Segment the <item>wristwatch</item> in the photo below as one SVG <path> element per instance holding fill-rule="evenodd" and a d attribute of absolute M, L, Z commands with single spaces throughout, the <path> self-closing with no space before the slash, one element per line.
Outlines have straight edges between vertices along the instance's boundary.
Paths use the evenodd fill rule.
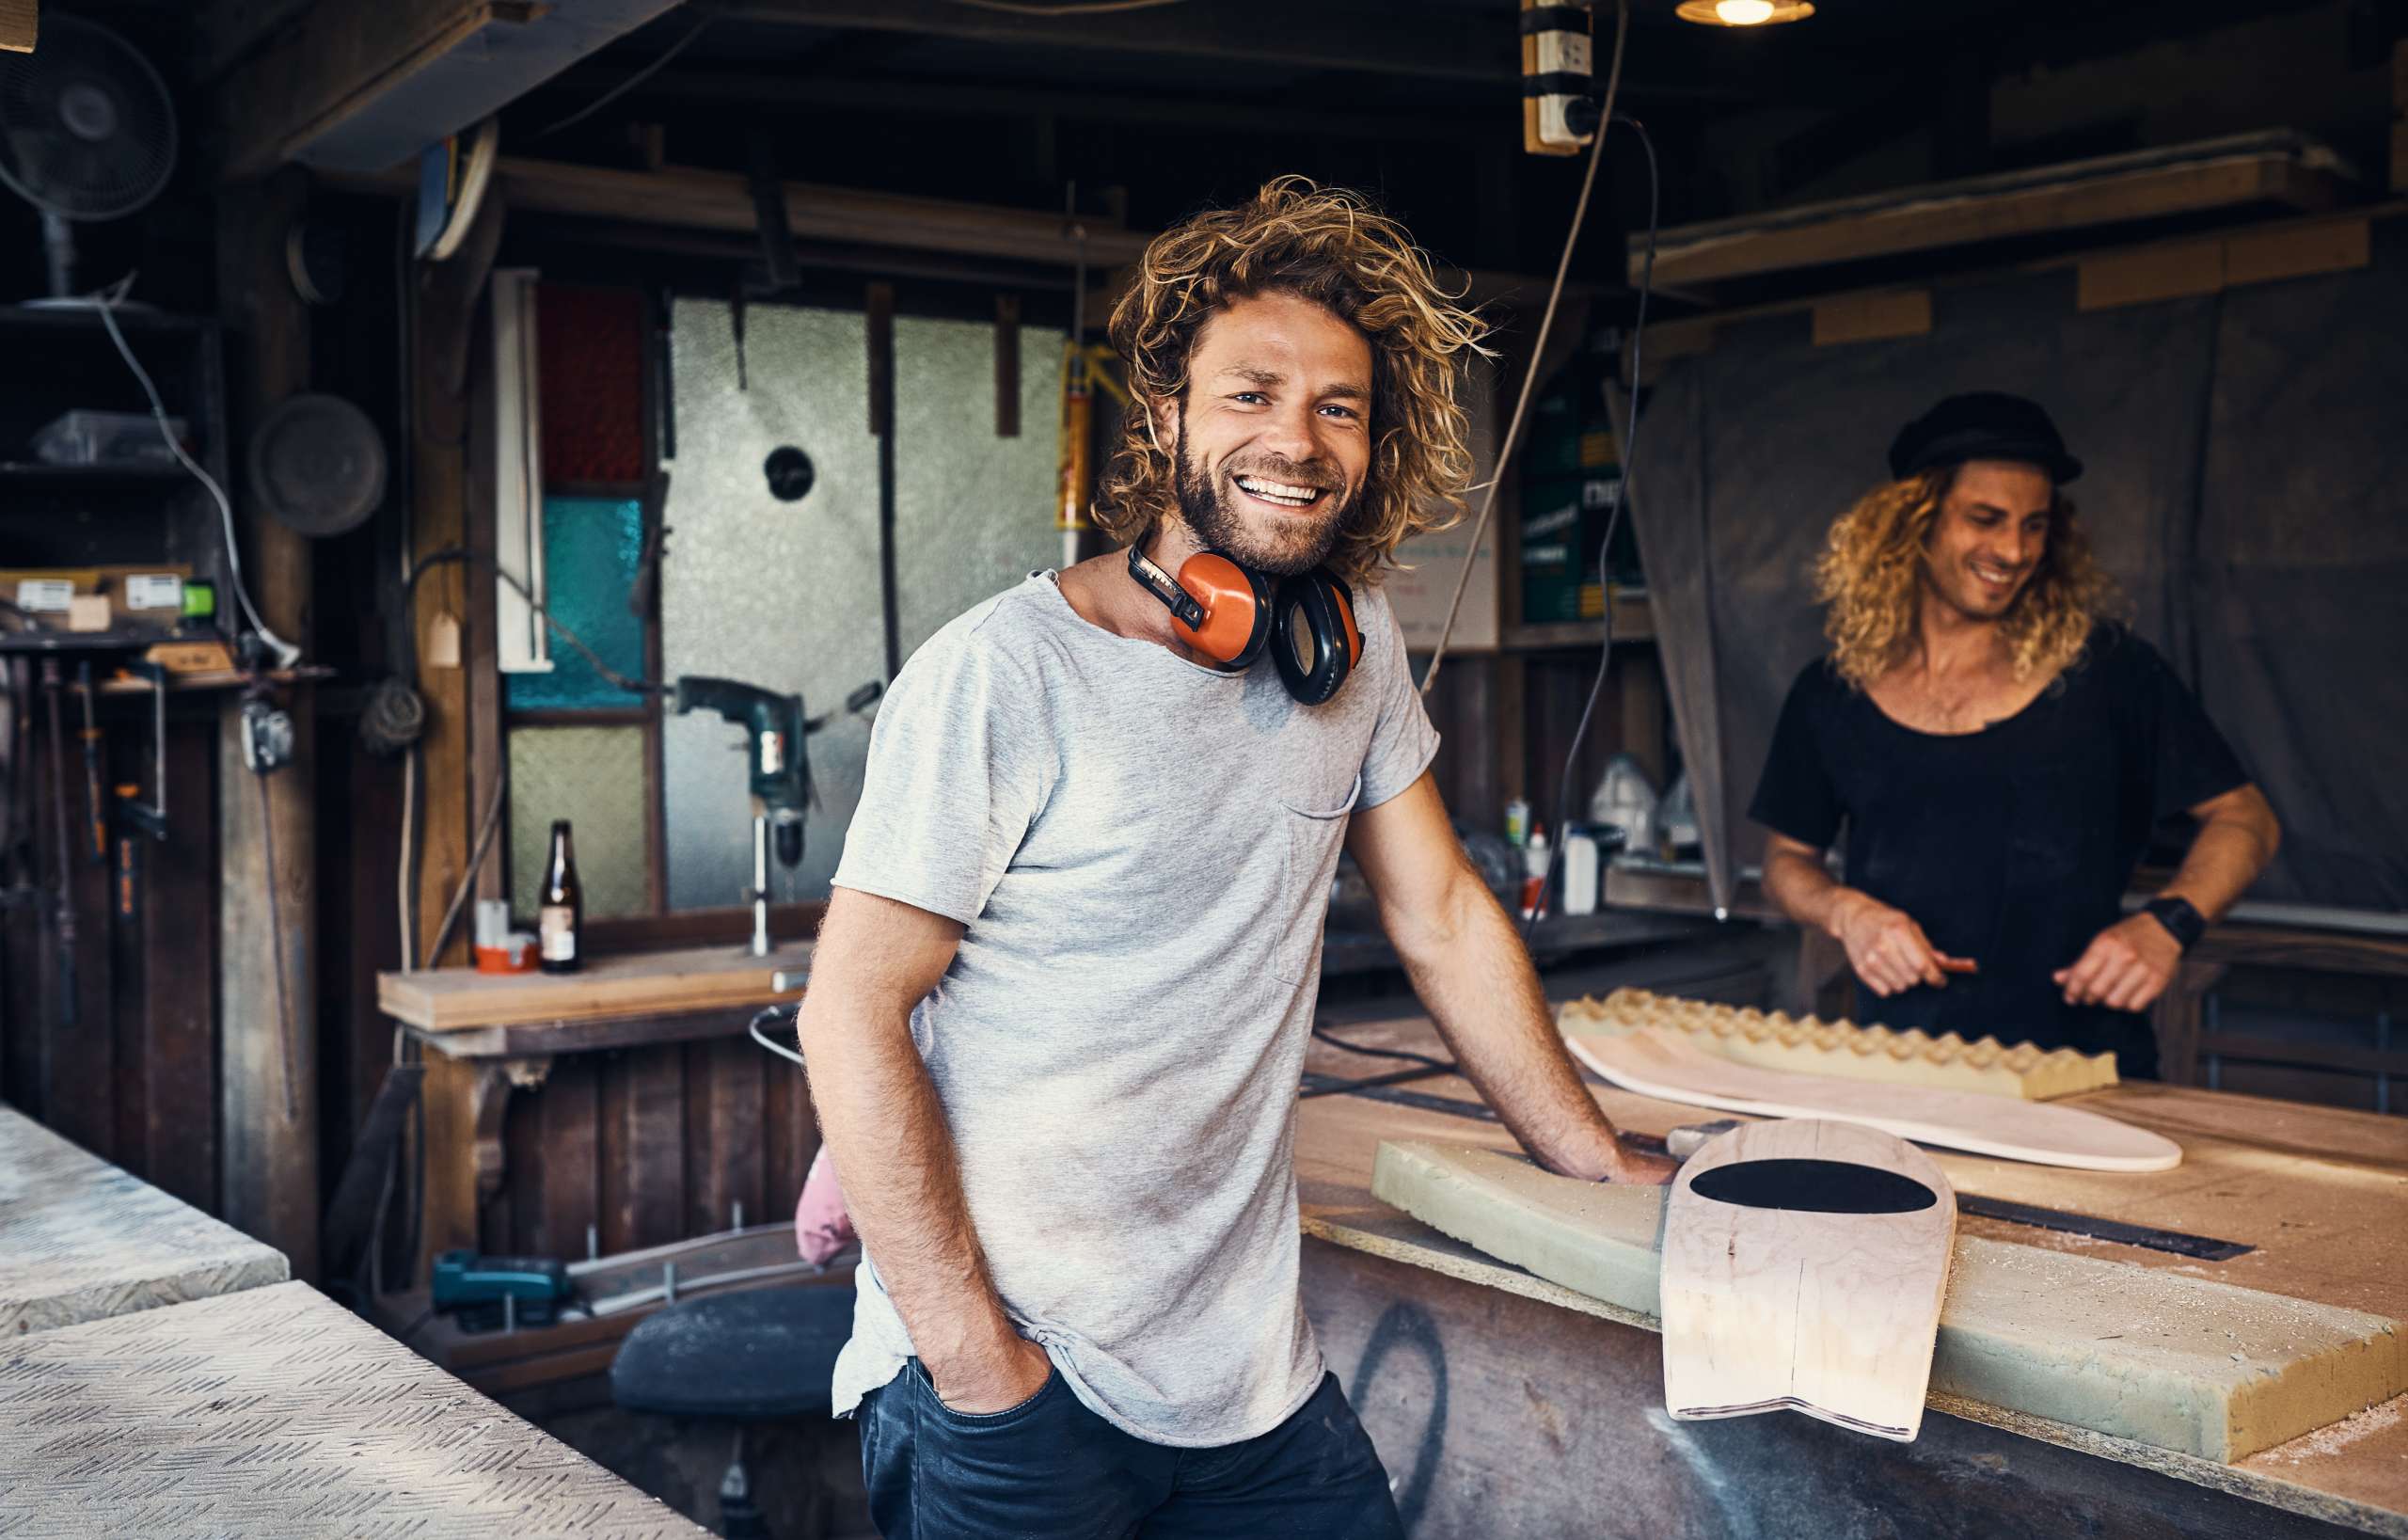
<path fill-rule="evenodd" d="M 2187 953 L 2204 935 L 2207 922 L 2194 905 L 2180 897 L 2162 896 L 2151 898 L 2142 910 L 2160 923 Z"/>

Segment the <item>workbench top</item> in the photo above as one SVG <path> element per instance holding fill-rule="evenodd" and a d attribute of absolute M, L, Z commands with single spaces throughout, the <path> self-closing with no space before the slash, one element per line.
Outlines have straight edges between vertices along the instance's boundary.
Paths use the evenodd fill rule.
<path fill-rule="evenodd" d="M 88 1152 L 11 1108 L 0 1107 L 0 1339 L 280 1282 L 291 1274 L 284 1255 Z"/>
<path fill-rule="evenodd" d="M 0 1439 L 0 1492 L 8 1493 L 9 1534 L 122 1534 L 162 1540 L 233 1535 L 261 1540 L 368 1533 L 485 1540 L 498 1535 L 569 1534 L 609 1540 L 708 1532 L 422 1359 L 305 1284 L 290 1282 L 30 1335 L 0 1347 L 0 1383 L 9 1388 Z"/>
<path fill-rule="evenodd" d="M 805 940 L 775 946 L 768 957 L 754 957 L 741 945 L 723 945 L 594 957 L 575 974 L 486 974 L 467 966 L 378 974 L 378 1007 L 387 1016 L 425 1032 L 582 1023 L 639 1016 L 738 1009 L 800 999 L 801 987 L 776 988 L 776 974 L 806 975 L 815 945 Z"/>
<path fill-rule="evenodd" d="M 2155 1267 L 2319 1303 L 2408 1319 L 2408 1119 L 2138 1082 L 2066 1101 L 2165 1135 L 2184 1147 L 2184 1164 L 2167 1172 L 2133 1175 L 2079 1171 L 1931 1150 L 1958 1192 L 2240 1243 L 2253 1249 L 2220 1262 L 1969 1215 L 1960 1216 L 1959 1233 Z M 1296 1137 L 1296 1167 L 1308 1235 L 1649 1330 L 1656 1325 L 1485 1257 L 1372 1198 L 1369 1187 L 1379 1142 L 1411 1139 L 1514 1151 L 1513 1137 L 1496 1120 L 1339 1094 L 1303 1102 Z M 2379 1533 L 2408 1534 L 2408 1396 L 2227 1467 L 1990 1407 L 1934 1397 L 1939 1409 Z M 1592 1080 L 1592 1096 L 1621 1129 L 1649 1135 L 1727 1115 L 1631 1094 Z M 1447 1056 L 1427 1018 L 1410 1017 L 1336 1028 L 1347 1040 Z M 1397 1061 L 1354 1056 L 1314 1041 L 1307 1070 L 1350 1078 L 1393 1071 Z M 1398 1089 L 1477 1108 L 1480 1097 L 1468 1082 L 1451 1075 L 1415 1081 Z"/>

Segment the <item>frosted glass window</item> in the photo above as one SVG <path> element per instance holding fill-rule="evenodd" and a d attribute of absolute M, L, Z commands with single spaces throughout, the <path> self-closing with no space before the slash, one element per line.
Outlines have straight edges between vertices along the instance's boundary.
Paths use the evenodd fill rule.
<path fill-rule="evenodd" d="M 641 727 L 519 727 L 510 731 L 509 836 L 514 913 L 525 921 L 536 913 L 538 887 L 546 875 L 551 822 L 564 817 L 572 821 L 575 857 L 588 919 L 647 913 L 644 735 Z"/>
<path fill-rule="evenodd" d="M 840 712 L 847 693 L 885 675 L 878 531 L 877 440 L 868 433 L 865 326 L 862 314 L 757 304 L 747 308 L 747 389 L 738 390 L 728 305 L 681 299 L 673 311 L 672 368 L 678 440 L 665 520 L 672 529 L 660 580 L 664 675 L 711 674 L 803 696 L 808 712 L 836 714 L 806 745 L 816 792 L 800 869 L 771 868 L 774 898 L 825 898 L 860 788 L 869 724 Z M 899 629 L 905 656 L 956 614 L 1058 558 L 1059 537 L 1052 526 L 1062 333 L 1022 327 L 1022 437 L 995 437 L 991 325 L 902 317 L 896 321 L 896 558 Z M 670 907 L 721 907 L 738 903 L 751 877 L 751 820 L 741 728 L 716 718 L 666 716 L 662 724 Z M 802 500 L 784 503 L 769 493 L 763 462 L 785 444 L 810 455 L 816 482 Z"/>

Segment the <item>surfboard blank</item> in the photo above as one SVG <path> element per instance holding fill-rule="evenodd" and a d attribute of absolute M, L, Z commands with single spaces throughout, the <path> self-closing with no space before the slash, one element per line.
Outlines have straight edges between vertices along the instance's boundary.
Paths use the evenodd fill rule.
<path fill-rule="evenodd" d="M 1813 1119 L 1749 1124 L 1710 1141 L 1685 1164 L 1668 1198 L 1660 1285 L 1666 1407 L 1676 1420 L 1708 1420 L 1790 1409 L 1879 1437 L 1910 1442 L 1919 1432 L 1956 1228 L 1954 1190 L 1933 1161 L 1897 1137 L 1861 1125 Z"/>
<path fill-rule="evenodd" d="M 1958 1091 L 1893 1086 L 1766 1070 L 1712 1056 L 1659 1027 L 1627 1033 L 1565 1038 L 1570 1051 L 1604 1077 L 1624 1089 L 1667 1101 L 1776 1118 L 1829 1119 L 1865 1125 L 1920 1143 L 2038 1164 L 2104 1171 L 2154 1172 L 2180 1165 L 2181 1149 L 2170 1139 L 2085 1110 Z"/>

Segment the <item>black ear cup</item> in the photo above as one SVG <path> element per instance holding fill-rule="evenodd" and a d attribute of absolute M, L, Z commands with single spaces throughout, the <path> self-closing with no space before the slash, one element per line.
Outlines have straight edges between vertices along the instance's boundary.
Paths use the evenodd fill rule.
<path fill-rule="evenodd" d="M 1285 687 L 1295 699 L 1306 705 L 1321 705 L 1331 699 L 1344 683 L 1359 655 L 1359 635 L 1354 625 L 1351 595 L 1344 582 L 1323 567 L 1282 579 L 1277 588 L 1271 651 Z"/>

